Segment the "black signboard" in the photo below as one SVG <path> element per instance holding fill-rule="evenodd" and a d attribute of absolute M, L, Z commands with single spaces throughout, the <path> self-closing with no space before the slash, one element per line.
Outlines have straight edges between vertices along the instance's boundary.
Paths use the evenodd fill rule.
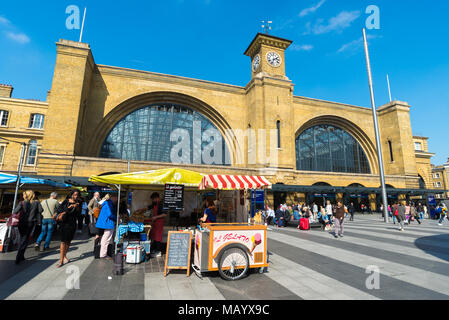
<path fill-rule="evenodd" d="M 176 211 L 178 212 L 183 211 L 184 205 L 184 185 L 166 184 L 165 187 L 164 199 L 163 208 L 166 211 Z"/>
<path fill-rule="evenodd" d="M 168 236 L 167 247 L 165 263 L 164 276 L 166 276 L 169 269 L 187 269 L 187 276 L 191 275 L 190 274 L 190 264 L 191 242 L 191 232 L 177 232 L 169 231 Z"/>

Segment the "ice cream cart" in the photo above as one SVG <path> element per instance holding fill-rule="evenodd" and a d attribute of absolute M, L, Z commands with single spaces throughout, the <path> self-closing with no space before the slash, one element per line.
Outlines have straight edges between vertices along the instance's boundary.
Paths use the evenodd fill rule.
<path fill-rule="evenodd" d="M 214 223 L 210 224 L 204 224 L 195 231 L 194 240 L 194 254 L 192 267 L 197 274 L 201 276 L 203 272 L 207 272 L 218 271 L 221 277 L 227 280 L 238 280 L 244 277 L 251 268 L 257 268 L 262 269 L 268 267 L 267 246 L 267 227 L 264 225 L 256 225 L 249 223 Z M 258 189 L 270 187 L 272 185 L 263 177 L 235 176 L 214 176 L 205 176 L 200 184 L 200 189 L 240 190 L 245 189 Z"/>
<path fill-rule="evenodd" d="M 197 274 L 201 275 L 202 272 L 218 271 L 221 277 L 227 280 L 238 280 L 244 277 L 250 268 L 261 268 L 268 267 L 267 256 L 267 228 L 263 225 L 235 224 L 204 224 L 202 228 L 196 230 L 194 240 L 194 259 L 193 268 Z"/>

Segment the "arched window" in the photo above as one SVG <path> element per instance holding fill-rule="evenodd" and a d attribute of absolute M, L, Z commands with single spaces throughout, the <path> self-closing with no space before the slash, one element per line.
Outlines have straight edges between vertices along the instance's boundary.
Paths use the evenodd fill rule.
<path fill-rule="evenodd" d="M 392 144 L 391 140 L 388 140 L 390 154 L 390 158 L 391 162 L 394 162 L 394 158 Z"/>
<path fill-rule="evenodd" d="M 100 157 L 139 161 L 148 161 L 172 163 L 209 164 L 220 165 L 230 165 L 229 155 L 225 141 L 216 127 L 203 115 L 189 108 L 183 106 L 170 104 L 158 104 L 143 107 L 131 113 L 118 122 L 106 138 L 100 152 Z"/>
<path fill-rule="evenodd" d="M 311 171 L 334 172 L 362 173 L 367 174 L 371 173 L 370 166 L 364 151 L 352 135 L 342 129 L 332 125 L 318 125 L 305 130 L 296 140 L 296 148 L 297 170 Z"/>
<path fill-rule="evenodd" d="M 419 175 L 419 188 L 422 189 L 426 189 L 426 185 L 425 181 L 422 177 L 422 176 Z"/>
<path fill-rule="evenodd" d="M 281 140 L 280 125 L 280 121 L 278 120 L 276 124 L 277 128 L 277 143 L 279 150 L 281 147 Z"/>
<path fill-rule="evenodd" d="M 37 141 L 35 140 L 30 140 L 29 142 L 27 155 L 26 164 L 27 165 L 33 166 L 36 164 L 37 156 Z"/>

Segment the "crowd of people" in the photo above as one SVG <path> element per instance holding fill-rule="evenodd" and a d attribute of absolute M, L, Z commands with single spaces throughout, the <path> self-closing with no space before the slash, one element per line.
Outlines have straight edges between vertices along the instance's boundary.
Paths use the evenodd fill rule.
<path fill-rule="evenodd" d="M 352 202 L 345 206 L 340 200 L 334 205 L 328 199 L 325 205 L 318 205 L 314 202 L 310 204 L 301 203 L 292 205 L 282 204 L 275 210 L 267 206 L 265 212 L 261 213 L 266 225 L 270 225 L 274 224 L 278 228 L 284 228 L 293 220 L 308 219 L 310 224 L 320 224 L 322 230 L 328 231 L 334 229 L 334 237 L 343 236 L 344 230 L 344 219 L 349 218 L 350 221 L 354 221 L 354 215 L 357 209 Z M 394 224 L 399 223 L 399 231 L 404 231 L 404 224 L 411 224 L 416 221 L 420 225 L 424 219 L 429 218 L 427 206 L 421 203 L 405 202 L 397 202 L 388 206 L 388 213 Z M 446 205 L 442 203 L 435 208 L 439 220 L 438 224 L 441 226 L 445 218 L 449 219 Z M 384 217 L 383 210 L 383 206 L 381 206 L 382 217 Z M 367 213 L 368 209 L 362 207 Z"/>
<path fill-rule="evenodd" d="M 25 259 L 25 251 L 38 225 L 41 230 L 35 244 L 35 251 L 48 251 L 55 230 L 59 230 L 61 239 L 60 246 L 60 257 L 57 268 L 71 261 L 66 255 L 76 234 L 82 232 L 84 226 L 88 225 L 89 236 L 95 236 L 95 243 L 101 244 L 100 259 L 112 259 L 108 254 L 108 248 L 116 228 L 118 195 L 113 193 L 102 198 L 97 191 L 88 202 L 83 199 L 79 190 L 72 190 L 62 202 L 57 201 L 58 196 L 56 192 L 51 193 L 49 198 L 39 201 L 39 193 L 28 190 L 23 193 L 23 200 L 18 203 L 12 214 L 20 217 L 17 227 L 20 235 L 16 265 Z M 262 223 L 269 225 L 275 224 L 279 228 L 285 228 L 293 220 L 308 219 L 310 224 L 319 225 L 322 230 L 329 231 L 333 229 L 335 238 L 344 237 L 344 222 L 346 217 L 354 221 L 355 206 L 353 202 L 346 206 L 340 201 L 333 205 L 328 199 L 325 205 L 299 203 L 292 205 L 282 204 L 275 210 L 267 206 L 264 211 L 260 212 Z M 403 201 L 388 205 L 388 213 L 394 224 L 399 223 L 399 231 L 404 231 L 404 225 L 414 222 L 421 224 L 423 219 L 429 218 L 427 206 L 419 202 L 418 204 Z M 151 198 L 152 204 L 148 207 L 136 211 L 137 213 L 152 210 L 152 227 L 150 237 L 153 242 L 153 256 L 161 256 L 161 244 L 166 214 L 162 212 L 161 198 L 158 193 L 152 193 Z M 200 220 L 204 222 L 215 222 L 217 213 L 216 204 L 212 201 L 208 201 L 203 216 Z M 434 209 L 439 218 L 438 224 L 442 225 L 444 218 L 449 220 L 446 204 L 442 203 Z M 130 211 L 127 203 L 125 199 L 120 205 L 119 220 L 129 220 Z"/>
<path fill-rule="evenodd" d="M 270 226 L 273 222 L 279 228 L 285 228 L 291 220 L 309 219 L 309 224 L 320 224 L 322 230 L 328 231 L 335 227 L 337 230 L 337 234 L 343 236 L 344 230 L 343 222 L 345 217 L 349 217 L 352 222 L 354 219 L 355 207 L 353 203 L 351 203 L 345 207 L 340 200 L 336 204 L 332 204 L 328 199 L 325 206 L 316 204 L 315 202 L 309 205 L 304 203 L 300 203 L 290 206 L 285 203 L 279 206 L 276 211 L 267 206 L 266 211 L 266 224 Z"/>
<path fill-rule="evenodd" d="M 95 243 L 101 243 L 100 258 L 105 259 L 111 259 L 108 255 L 108 247 L 111 242 L 115 229 L 117 218 L 117 210 L 118 194 L 112 194 L 100 199 L 100 195 L 97 191 L 89 202 L 82 198 L 80 190 L 72 190 L 61 202 L 57 200 L 58 196 L 56 192 L 51 193 L 49 198 L 41 201 L 38 199 L 39 194 L 27 189 L 23 194 L 23 199 L 15 208 L 13 215 L 19 217 L 17 228 L 20 235 L 16 263 L 19 264 L 25 260 L 25 252 L 38 226 L 41 230 L 34 246 L 36 251 L 42 252 L 50 249 L 50 245 L 55 231 L 59 231 L 60 239 L 60 257 L 57 267 L 59 268 L 71 261 L 67 256 L 71 243 L 77 233 L 82 233 L 83 227 L 88 226 L 89 236 L 95 236 Z M 156 193 L 151 196 L 153 203 L 151 207 L 157 209 L 152 219 L 161 221 L 154 224 L 153 229 L 156 236 L 159 240 L 159 244 L 156 248 L 160 247 L 161 237 L 164 219 L 157 219 L 160 199 Z M 120 206 L 120 219 L 125 219 L 130 213 L 125 199 Z"/>

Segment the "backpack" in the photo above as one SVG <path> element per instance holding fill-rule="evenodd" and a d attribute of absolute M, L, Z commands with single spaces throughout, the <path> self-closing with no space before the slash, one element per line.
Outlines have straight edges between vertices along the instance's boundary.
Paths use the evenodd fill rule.
<path fill-rule="evenodd" d="M 286 222 L 290 222 L 291 218 L 291 214 L 287 209 L 284 213 L 284 219 Z"/>
<path fill-rule="evenodd" d="M 100 204 L 99 206 L 93 209 L 93 216 L 97 219 L 98 219 L 101 211 L 102 206 Z"/>

